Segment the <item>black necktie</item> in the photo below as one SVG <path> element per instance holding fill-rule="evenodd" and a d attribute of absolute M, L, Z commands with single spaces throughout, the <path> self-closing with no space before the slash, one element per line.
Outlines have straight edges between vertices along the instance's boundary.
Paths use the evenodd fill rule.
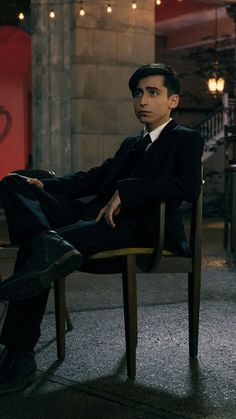
<path fill-rule="evenodd" d="M 138 151 L 142 153 L 145 153 L 146 149 L 147 149 L 148 145 L 152 144 L 152 142 L 151 138 L 149 134 L 145 135 L 140 142 L 139 146 L 138 147 Z"/>

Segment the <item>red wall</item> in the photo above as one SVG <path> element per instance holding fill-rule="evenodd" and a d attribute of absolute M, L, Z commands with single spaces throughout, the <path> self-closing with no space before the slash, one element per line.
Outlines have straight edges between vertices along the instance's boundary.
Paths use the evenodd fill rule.
<path fill-rule="evenodd" d="M 161 5 L 156 5 L 155 12 L 156 10 L 156 23 L 179 16 L 186 14 L 191 13 L 202 11 L 202 12 L 207 10 L 216 8 L 215 4 L 211 5 L 200 1 L 188 0 L 181 0 L 183 1 L 175 0 L 163 0 Z"/>
<path fill-rule="evenodd" d="M 17 169 L 26 168 L 28 163 L 28 157 L 31 146 L 31 116 L 30 112 L 31 106 L 31 38 L 29 34 L 15 27 L 6 26 L 0 28 L 0 54 L 1 58 L 0 75 L 0 106 L 3 106 L 11 115 L 11 124 L 10 129 L 7 135 L 0 143 L 0 179 L 9 172 Z M 4 127 L 6 118 L 0 114 L 0 136 Z"/>

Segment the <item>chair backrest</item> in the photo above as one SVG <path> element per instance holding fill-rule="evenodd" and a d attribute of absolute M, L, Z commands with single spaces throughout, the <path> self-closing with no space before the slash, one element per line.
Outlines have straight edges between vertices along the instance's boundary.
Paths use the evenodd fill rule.
<path fill-rule="evenodd" d="M 186 257 L 167 254 L 163 251 L 164 237 L 164 227 L 165 223 L 164 210 L 160 210 L 160 232 L 159 243 L 152 256 L 137 256 L 137 262 L 140 272 L 160 272 L 164 273 L 175 272 L 190 272 L 196 269 L 201 269 L 201 249 L 202 227 L 202 189 L 196 201 L 191 204 L 191 209 L 190 230 L 189 239 L 191 250 L 191 257 Z"/>
<path fill-rule="evenodd" d="M 236 162 L 236 125 L 225 125 L 224 128 L 224 149 L 225 167 L 227 167 L 229 163 L 230 164 L 235 164 Z"/>

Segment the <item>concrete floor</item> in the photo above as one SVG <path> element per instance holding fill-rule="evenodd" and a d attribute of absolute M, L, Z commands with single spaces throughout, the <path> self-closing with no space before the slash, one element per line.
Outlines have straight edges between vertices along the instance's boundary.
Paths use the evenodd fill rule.
<path fill-rule="evenodd" d="M 74 329 L 66 334 L 66 359 L 60 364 L 56 359 L 55 326 L 54 318 L 53 295 L 51 295 L 42 326 L 42 335 L 36 349 L 38 366 L 36 382 L 22 394 L 2 397 L 0 401 L 0 419 L 13 419 L 150 419 L 155 418 L 182 419 L 204 418 L 211 419 L 236 419 L 236 375 L 235 330 L 236 308 L 235 302 L 236 290 L 236 266 L 225 253 L 222 246 L 223 238 L 223 222 L 212 218 L 204 221 L 203 236 L 202 292 L 200 320 L 199 353 L 198 360 L 190 360 L 188 354 L 187 281 L 184 275 L 138 275 L 138 294 L 139 338 L 137 354 L 137 375 L 134 383 L 127 380 L 126 373 L 121 281 L 119 275 L 102 277 L 85 274 L 72 274 L 67 280 L 67 289 L 68 303 L 72 317 Z"/>

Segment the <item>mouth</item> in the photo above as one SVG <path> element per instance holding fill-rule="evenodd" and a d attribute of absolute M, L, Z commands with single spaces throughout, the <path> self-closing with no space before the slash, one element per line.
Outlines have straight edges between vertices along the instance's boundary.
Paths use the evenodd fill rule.
<path fill-rule="evenodd" d="M 145 111 L 143 110 L 138 112 L 139 116 L 149 116 L 150 114 L 150 112 L 149 111 Z"/>

